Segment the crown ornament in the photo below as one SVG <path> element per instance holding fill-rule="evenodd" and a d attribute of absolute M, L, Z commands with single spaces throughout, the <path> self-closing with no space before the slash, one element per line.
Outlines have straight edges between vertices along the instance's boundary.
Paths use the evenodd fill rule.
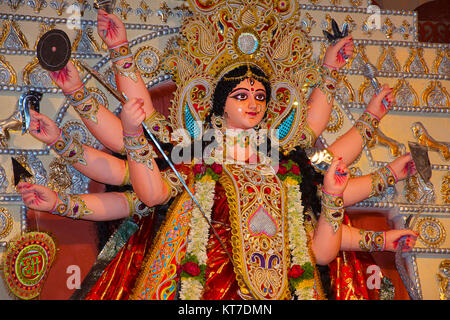
<path fill-rule="evenodd" d="M 306 104 L 308 90 L 324 82 L 321 68 L 312 59 L 312 45 L 308 36 L 302 29 L 300 21 L 300 7 L 297 1 L 234 0 L 205 1 L 187 0 L 194 15 L 184 18 L 179 37 L 170 42 L 164 53 L 162 61 L 165 71 L 172 74 L 177 87 L 170 112 L 169 119 L 176 128 L 185 128 L 193 139 L 200 138 L 203 128 L 203 122 L 211 107 L 213 91 L 218 81 L 234 68 L 244 65 L 255 65 L 265 73 L 272 89 L 272 96 L 268 104 L 268 128 L 278 129 L 279 145 L 287 151 L 297 146 L 302 134 L 301 130 L 306 122 Z"/>

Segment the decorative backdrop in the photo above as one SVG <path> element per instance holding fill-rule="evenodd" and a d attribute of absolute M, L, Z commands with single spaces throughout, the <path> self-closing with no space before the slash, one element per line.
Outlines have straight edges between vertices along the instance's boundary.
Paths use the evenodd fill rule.
<path fill-rule="evenodd" d="M 328 128 L 320 138 L 324 145 L 329 144 L 353 125 L 374 92 L 361 70 L 363 64 L 369 61 L 379 69 L 379 81 L 395 88 L 396 104 L 381 123 L 375 144 L 367 147 L 351 167 L 354 176 L 370 172 L 408 151 L 408 142 L 413 141 L 429 147 L 429 156 L 432 166 L 432 178 L 428 184 L 415 176 L 399 184 L 382 198 L 366 200 L 356 205 L 354 209 L 380 212 L 397 228 L 402 228 L 411 214 L 420 237 L 413 251 L 404 255 L 408 264 L 408 276 L 424 299 L 450 298 L 449 286 L 450 240 L 446 233 L 450 225 L 450 178 L 449 159 L 450 123 L 449 119 L 450 101 L 448 90 L 450 82 L 450 44 L 446 43 L 418 42 L 418 18 L 416 12 L 393 10 L 378 10 L 366 0 L 302 0 L 300 22 L 313 39 L 315 59 L 322 59 L 326 43 L 321 30 L 331 28 L 331 18 L 335 19 L 341 27 L 345 22 L 349 25 L 357 48 L 355 55 L 341 73 L 342 81 Z M 11 158 L 13 157 L 33 174 L 32 182 L 73 194 L 85 193 L 94 187 L 87 178 L 59 160 L 48 148 L 30 136 L 21 134 L 18 101 L 21 95 L 31 90 L 43 93 L 40 110 L 82 141 L 97 148 L 102 147 L 83 125 L 74 111 L 70 109 L 64 96 L 37 62 L 34 51 L 40 35 L 53 28 L 63 29 L 71 38 L 73 58 L 82 60 L 102 73 L 115 86 L 108 52 L 96 32 L 96 13 L 90 0 L 2 0 L 0 4 L 1 33 L 0 38 L 0 196 L 0 258 L 2 259 L 8 246 L 17 238 L 29 231 L 44 231 L 52 234 L 57 247 L 55 262 L 47 279 L 40 299 L 55 298 L 67 299 L 73 291 L 65 280 L 69 277 L 68 267 L 80 265 L 82 278 L 88 272 L 97 255 L 95 228 L 92 223 L 68 221 L 42 213 L 28 213 L 14 189 Z M 139 68 L 150 89 L 170 78 L 160 71 L 160 55 L 171 36 L 177 34 L 182 17 L 190 14 L 183 1 L 118 0 L 114 11 L 125 21 L 131 46 Z M 90 76 L 84 73 L 84 80 L 89 88 L 103 104 L 116 113 L 120 112 L 120 104 Z M 0 282 L 0 299 L 14 299 L 4 284 Z M 58 294 L 45 294 L 56 286 L 60 289 Z M 371 22 L 378 24 L 375 29 L 371 28 Z"/>

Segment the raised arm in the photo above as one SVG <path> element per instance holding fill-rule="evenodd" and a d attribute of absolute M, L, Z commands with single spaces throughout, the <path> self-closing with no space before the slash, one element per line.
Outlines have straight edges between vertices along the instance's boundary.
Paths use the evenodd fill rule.
<path fill-rule="evenodd" d="M 98 10 L 97 21 L 97 30 L 99 35 L 107 45 L 110 52 L 111 61 L 115 75 L 117 89 L 125 94 L 128 99 L 139 98 L 143 100 L 143 109 L 146 115 L 146 118 L 152 114 L 154 110 L 151 98 L 147 88 L 136 66 L 127 38 L 126 30 L 122 21 L 115 15 L 102 10 Z"/>
<path fill-rule="evenodd" d="M 348 36 L 340 41 L 335 45 L 328 48 L 325 55 L 323 64 L 324 76 L 324 82 L 318 87 L 313 90 L 309 98 L 308 107 L 307 123 L 315 138 L 319 136 L 326 129 L 330 117 L 333 105 L 335 91 L 338 81 L 339 76 L 337 72 L 347 63 L 342 56 L 341 52 L 350 57 L 353 55 L 354 46 L 352 37 Z M 385 116 L 388 111 L 381 102 L 384 98 L 389 102 L 389 106 L 394 103 L 394 98 L 392 92 L 393 89 L 384 84 L 383 90 L 372 98 L 363 114 L 356 122 L 354 126 L 330 145 L 327 149 L 334 157 L 341 157 L 343 162 L 347 165 L 351 164 L 359 155 L 364 147 L 370 140 L 374 138 L 375 132 L 381 119 Z"/>
<path fill-rule="evenodd" d="M 316 263 L 320 265 L 325 265 L 332 261 L 337 255 L 341 247 L 342 232 L 343 206 L 342 194 L 348 182 L 349 176 L 349 170 L 341 160 L 334 159 L 324 177 L 324 181 L 322 193 L 322 211 L 316 226 L 313 232 L 312 241 L 312 249 L 316 258 Z"/>
<path fill-rule="evenodd" d="M 73 107 L 80 117 L 80 118 L 88 129 L 95 137 L 99 141 L 106 147 L 112 151 L 119 152 L 123 149 L 122 128 L 120 119 L 116 116 L 104 106 L 100 104 L 89 92 L 82 82 L 78 72 L 73 63 L 70 61 L 62 70 L 55 72 L 50 72 L 50 76 L 53 80 L 62 90 Z"/>
<path fill-rule="evenodd" d="M 162 176 L 155 159 L 157 155 L 155 151 L 152 143 L 147 140 L 143 132 L 142 123 L 146 115 L 143 107 L 144 99 L 132 98 L 124 105 L 121 113 L 121 117 L 124 133 L 124 144 L 127 156 L 129 166 L 130 180 L 137 195 L 146 205 L 151 207 L 165 202 L 170 197 L 170 191 Z"/>
<path fill-rule="evenodd" d="M 104 184 L 116 185 L 120 185 L 125 182 L 127 174 L 126 161 L 117 158 L 111 155 L 93 148 L 89 146 L 81 144 L 76 138 L 69 136 L 65 133 L 50 119 L 46 116 L 30 109 L 31 118 L 30 125 L 30 134 L 37 139 L 51 146 L 54 151 L 68 162 L 76 169 L 89 178 Z"/>
<path fill-rule="evenodd" d="M 324 81 L 320 86 L 314 89 L 311 94 L 308 101 L 308 110 L 307 121 L 308 125 L 315 135 L 317 137 L 324 131 L 328 124 L 329 118 L 333 107 L 334 95 L 338 77 L 337 70 L 341 69 L 346 63 L 346 62 L 341 53 L 341 49 L 344 54 L 350 57 L 353 55 L 354 46 L 352 37 L 348 36 L 340 40 L 336 45 L 328 47 L 323 61 Z"/>

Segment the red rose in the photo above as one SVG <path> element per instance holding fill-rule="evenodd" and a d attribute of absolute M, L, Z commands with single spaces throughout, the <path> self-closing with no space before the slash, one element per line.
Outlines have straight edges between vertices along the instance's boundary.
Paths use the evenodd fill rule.
<path fill-rule="evenodd" d="M 199 275 L 201 271 L 199 267 L 196 263 L 192 262 L 186 262 L 183 266 L 183 271 L 184 271 L 190 275 L 193 276 L 197 276 Z"/>
<path fill-rule="evenodd" d="M 222 172 L 222 166 L 220 164 L 214 163 L 211 166 L 211 168 L 215 174 L 216 174 L 220 175 Z"/>
<path fill-rule="evenodd" d="M 287 168 L 285 166 L 281 165 L 278 169 L 278 174 L 285 175 L 287 172 Z"/>
<path fill-rule="evenodd" d="M 293 265 L 289 271 L 288 272 L 288 277 L 295 279 L 302 276 L 304 272 L 300 265 Z"/>
<path fill-rule="evenodd" d="M 292 165 L 291 172 L 296 175 L 299 175 L 300 174 L 300 170 L 298 166 L 296 165 Z"/>
<path fill-rule="evenodd" d="M 202 164 L 195 164 L 193 168 L 193 171 L 195 175 L 200 174 L 202 175 L 206 173 L 206 167 Z"/>

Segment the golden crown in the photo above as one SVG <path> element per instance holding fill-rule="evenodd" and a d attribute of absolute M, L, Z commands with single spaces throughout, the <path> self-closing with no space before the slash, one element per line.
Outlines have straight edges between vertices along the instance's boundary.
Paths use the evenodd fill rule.
<path fill-rule="evenodd" d="M 193 15 L 184 19 L 181 29 L 180 37 L 170 42 L 164 54 L 163 65 L 166 71 L 172 74 L 177 87 L 169 118 L 175 127 L 187 129 L 194 138 L 201 132 L 202 128 L 198 127 L 208 113 L 211 105 L 212 96 L 216 83 L 229 71 L 241 65 L 255 65 L 265 73 L 271 85 L 273 94 L 269 103 L 268 114 L 269 125 L 282 129 L 280 140 L 281 145 L 292 145 L 298 138 L 299 130 L 306 122 L 306 93 L 308 89 L 317 85 L 321 80 L 320 68 L 312 61 L 312 47 L 310 39 L 301 28 L 299 4 L 295 1 L 235 0 L 203 0 L 188 0 Z"/>

